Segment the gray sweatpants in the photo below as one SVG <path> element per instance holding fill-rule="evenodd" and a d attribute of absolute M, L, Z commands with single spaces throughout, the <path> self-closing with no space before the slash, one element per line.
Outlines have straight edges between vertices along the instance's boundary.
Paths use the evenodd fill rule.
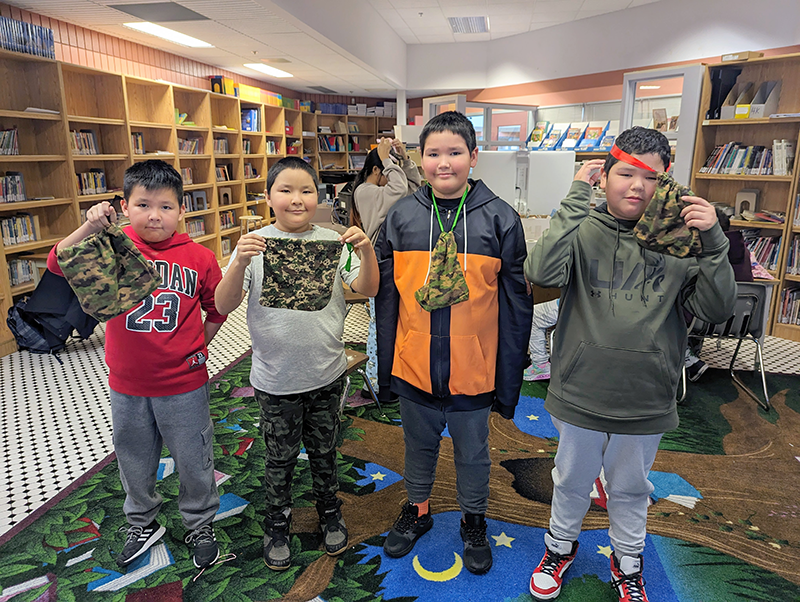
<path fill-rule="evenodd" d="M 111 391 L 111 403 L 114 447 L 120 470 L 121 481 L 127 495 L 123 507 L 129 525 L 145 527 L 155 519 L 163 501 L 161 495 L 155 490 L 157 473 L 163 445 L 167 446 L 174 461 L 180 480 L 178 503 L 184 526 L 191 531 L 211 522 L 219 507 L 219 494 L 215 483 L 213 457 L 213 428 L 209 408 L 209 386 L 207 382 L 196 390 L 183 394 L 159 397 L 137 397 Z"/>
<path fill-rule="evenodd" d="M 488 506 L 490 468 L 491 464 L 488 445 L 490 407 L 469 411 L 459 412 L 433 409 L 400 396 L 400 409 L 404 433 L 405 451 L 405 462 L 404 477 L 409 503 L 420 503 L 429 499 L 434 482 L 442 433 L 446 425 L 453 440 L 456 473 L 457 499 L 463 514 L 485 514 Z"/>
<path fill-rule="evenodd" d="M 662 435 L 628 435 L 607 433 L 585 429 L 551 418 L 560 436 L 552 475 L 554 487 L 551 511 L 550 530 L 553 537 L 560 540 L 575 541 L 580 533 L 583 519 L 591 503 L 590 497 L 594 482 L 603 467 L 607 484 L 606 489 L 610 539 L 617 556 L 637 556 L 643 551 L 645 542 L 648 498 L 655 488 L 647 478 L 654 461 Z"/>

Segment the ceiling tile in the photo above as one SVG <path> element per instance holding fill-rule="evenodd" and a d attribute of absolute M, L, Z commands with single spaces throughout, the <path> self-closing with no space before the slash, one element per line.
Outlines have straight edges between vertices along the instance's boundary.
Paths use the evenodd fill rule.
<path fill-rule="evenodd" d="M 417 38 L 421 44 L 436 43 L 450 43 L 455 41 L 453 34 L 446 35 L 444 34 L 427 35 L 417 34 Z"/>

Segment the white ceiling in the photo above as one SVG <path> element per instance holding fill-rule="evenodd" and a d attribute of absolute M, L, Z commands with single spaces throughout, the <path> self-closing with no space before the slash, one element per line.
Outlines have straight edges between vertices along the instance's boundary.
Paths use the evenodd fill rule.
<path fill-rule="evenodd" d="M 332 10 L 340 3 L 345 25 L 350 31 L 329 34 L 307 13 L 290 12 L 280 6 L 281 0 L 179 0 L 178 4 L 207 17 L 209 21 L 161 22 L 165 26 L 215 45 L 213 49 L 191 49 L 125 28 L 121 23 L 141 20 L 108 6 L 116 4 L 147 4 L 154 0 L 4 0 L 14 6 L 187 57 L 261 80 L 303 92 L 319 93 L 310 86 L 324 86 L 337 94 L 379 97 L 393 97 L 398 86 L 396 77 L 391 77 L 374 66 L 379 63 L 365 54 L 380 53 L 380 47 L 355 54 L 331 40 L 363 35 L 359 30 L 367 18 L 382 19 L 388 27 L 383 27 L 390 36 L 396 31 L 399 45 L 456 42 L 483 42 L 658 1 L 651 0 L 316 0 L 303 5 L 307 11 L 319 2 L 319 9 Z M 453 16 L 488 16 L 490 34 L 452 34 L 446 18 Z M 275 79 L 243 67 L 244 63 L 276 58 L 290 62 L 274 65 L 293 74 L 293 78 Z M 408 90 L 409 98 L 437 92 L 433 90 Z M 315 22 L 316 30 L 305 22 Z M 373 11 L 369 16 L 358 11 Z"/>

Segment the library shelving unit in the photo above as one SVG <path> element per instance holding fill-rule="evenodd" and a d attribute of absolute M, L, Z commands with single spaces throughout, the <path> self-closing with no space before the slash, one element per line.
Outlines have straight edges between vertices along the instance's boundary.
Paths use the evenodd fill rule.
<path fill-rule="evenodd" d="M 303 156 L 303 120 L 301 111 L 284 107 L 285 131 L 285 153 L 287 156 L 291 155 L 301 157 Z"/>
<path fill-rule="evenodd" d="M 692 187 L 696 194 L 710 201 L 734 206 L 736 194 L 742 189 L 755 189 L 759 190 L 758 209 L 786 213 L 784 224 L 767 222 L 731 220 L 731 227 L 758 229 L 763 237 L 775 237 L 780 239 L 780 250 L 777 257 L 776 269 L 770 271 L 777 281 L 773 290 L 769 321 L 770 335 L 800 341 L 800 326 L 781 323 L 781 299 L 786 289 L 800 289 L 800 278 L 787 273 L 788 249 L 795 233 L 800 232 L 800 228 L 792 228 L 798 184 L 798 159 L 796 155 L 790 175 L 744 175 L 699 173 L 715 146 L 734 141 L 749 146 L 761 145 L 772 149 L 773 141 L 785 139 L 793 142 L 797 149 L 800 142 L 800 116 L 781 118 L 739 119 L 706 119 L 701 115 L 694 156 Z M 707 65 L 700 109 L 710 109 L 712 99 L 712 80 L 722 76 L 734 78 L 738 75 L 739 82 L 752 82 L 757 90 L 764 81 L 782 80 L 782 85 L 777 114 L 800 113 L 800 53 L 738 62 Z"/>
<path fill-rule="evenodd" d="M 319 166 L 317 136 L 317 118 L 316 114 L 308 112 L 301 112 L 302 129 L 301 133 L 302 137 L 302 157 L 318 171 Z"/>

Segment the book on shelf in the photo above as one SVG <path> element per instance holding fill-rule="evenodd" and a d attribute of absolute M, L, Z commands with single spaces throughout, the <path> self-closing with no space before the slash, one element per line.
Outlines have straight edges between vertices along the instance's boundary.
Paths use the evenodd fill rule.
<path fill-rule="evenodd" d="M 347 125 L 348 129 L 348 133 L 354 134 L 360 133 L 360 131 L 358 123 L 348 123 Z"/>
<path fill-rule="evenodd" d="M 189 185 L 193 184 L 193 179 L 192 168 L 188 167 L 182 167 L 180 170 L 182 179 L 184 185 Z"/>
<path fill-rule="evenodd" d="M 174 109 L 175 121 L 176 125 L 184 125 L 188 118 L 188 114 L 180 111 L 177 107 Z"/>
<path fill-rule="evenodd" d="M 347 126 L 345 123 L 341 121 L 337 121 L 334 125 L 335 131 L 335 133 L 340 134 L 347 134 L 348 132 Z"/>
<path fill-rule="evenodd" d="M 794 216 L 793 221 L 793 227 L 800 227 L 800 194 L 798 194 L 795 199 L 793 215 Z"/>
<path fill-rule="evenodd" d="M 106 184 L 106 177 L 104 171 L 98 168 L 92 168 L 88 172 L 76 173 L 76 179 L 79 195 L 90 195 L 106 193 L 108 190 Z"/>
<path fill-rule="evenodd" d="M 248 137 L 242 140 L 243 155 L 244 154 L 250 154 L 251 152 L 251 141 Z"/>
<path fill-rule="evenodd" d="M 597 148 L 609 126 L 609 121 L 591 121 L 588 125 L 581 140 L 578 145 L 578 150 L 585 151 L 591 151 Z"/>
<path fill-rule="evenodd" d="M 261 131 L 260 118 L 260 111 L 255 108 L 241 108 L 241 127 L 242 131 L 251 132 L 257 132 Z"/>
<path fill-rule="evenodd" d="M 232 228 L 236 226 L 235 219 L 235 213 L 232 209 L 227 211 L 224 211 L 219 214 L 220 224 L 220 229 L 222 230 Z"/>
<path fill-rule="evenodd" d="M 773 171 L 775 175 L 782 176 L 791 175 L 794 161 L 794 142 L 784 139 L 779 140 L 777 139 L 773 141 L 772 149 L 773 155 Z"/>
<path fill-rule="evenodd" d="M 21 202 L 27 200 L 25 188 L 24 177 L 21 172 L 11 171 L 6 171 L 4 176 L 0 176 L 0 203 Z"/>
<path fill-rule="evenodd" d="M 787 273 L 794 275 L 800 275 L 800 235 L 795 234 L 793 237 L 791 245 L 787 248 Z"/>
<path fill-rule="evenodd" d="M 37 107 L 32 107 L 30 106 L 25 108 L 23 112 L 35 113 L 46 114 L 59 115 L 60 111 L 43 108 Z"/>
<path fill-rule="evenodd" d="M 143 136 L 143 132 L 131 132 L 131 142 L 133 150 L 133 154 L 141 155 L 146 153 L 145 149 Z"/>
<path fill-rule="evenodd" d="M 2 240 L 4 245 L 15 245 L 35 241 L 40 239 L 39 215 L 27 213 L 19 213 L 12 216 L 0 219 L 0 227 L 2 230 Z"/>
<path fill-rule="evenodd" d="M 39 271 L 37 267 L 36 262 L 30 259 L 20 258 L 10 258 L 7 263 L 8 267 L 9 281 L 12 287 L 22 285 L 31 282 L 39 282 Z"/>
<path fill-rule="evenodd" d="M 257 170 L 253 166 L 251 163 L 244 163 L 244 178 L 249 179 L 257 178 L 258 176 Z"/>
<path fill-rule="evenodd" d="M 567 130 L 566 135 L 561 143 L 560 148 L 563 150 L 575 149 L 578 145 L 584 134 L 589 124 L 588 122 L 577 122 L 571 124 Z"/>
<path fill-rule="evenodd" d="M 230 255 L 232 251 L 231 238 L 224 235 L 221 239 L 221 252 L 224 257 Z"/>
<path fill-rule="evenodd" d="M 6 50 L 55 59 L 55 49 L 54 38 L 52 29 L 22 21 L 5 17 L 0 17 L 0 47 Z"/>
<path fill-rule="evenodd" d="M 778 321 L 783 324 L 800 325 L 800 287 L 796 286 L 790 286 L 782 291 L 779 307 L 779 314 Z"/>
<path fill-rule="evenodd" d="M 248 202 L 257 201 L 261 201 L 266 200 L 266 195 L 262 192 L 258 192 L 246 191 L 246 199 Z"/>
<path fill-rule="evenodd" d="M 70 137 L 71 150 L 73 154 L 82 155 L 94 155 L 99 154 L 99 149 L 96 136 L 94 131 L 90 129 L 83 129 L 79 130 L 70 130 Z"/>
<path fill-rule="evenodd" d="M 718 145 L 711 151 L 699 173 L 716 174 L 747 175 L 773 175 L 773 151 L 760 145 L 749 146 L 733 141 L 722 145 Z"/>
<path fill-rule="evenodd" d="M 279 153 L 278 147 L 275 141 L 271 140 L 267 140 L 266 143 L 266 154 L 270 155 L 274 155 Z"/>
<path fill-rule="evenodd" d="M 16 127 L 8 129 L 0 130 L 0 155 L 19 155 L 19 144 L 18 131 Z"/>
<path fill-rule="evenodd" d="M 227 165 L 216 165 L 215 168 L 216 182 L 230 181 L 230 176 Z"/>
<path fill-rule="evenodd" d="M 178 148 L 179 154 L 187 155 L 196 154 L 204 154 L 204 141 L 202 137 L 198 138 L 185 138 L 187 139 L 178 138 Z"/>
<path fill-rule="evenodd" d="M 192 238 L 204 235 L 205 233 L 205 221 L 203 217 L 197 217 L 193 218 L 189 218 L 185 220 L 186 230 L 188 235 Z"/>
<path fill-rule="evenodd" d="M 778 260 L 780 252 L 782 238 L 779 236 L 772 236 L 768 237 L 760 235 L 760 230 L 748 228 L 741 230 L 747 247 L 751 254 L 751 257 L 766 269 L 774 271 L 778 269 Z"/>
<path fill-rule="evenodd" d="M 366 161 L 366 155 L 351 155 L 348 157 L 349 163 L 349 168 L 352 170 L 359 170 L 359 171 L 363 168 Z"/>
<path fill-rule="evenodd" d="M 220 138 L 214 138 L 214 154 L 229 154 L 229 146 L 227 138 L 222 137 Z"/>
<path fill-rule="evenodd" d="M 333 133 L 331 131 L 331 130 L 330 126 L 318 126 L 318 133 L 327 134 Z"/>

